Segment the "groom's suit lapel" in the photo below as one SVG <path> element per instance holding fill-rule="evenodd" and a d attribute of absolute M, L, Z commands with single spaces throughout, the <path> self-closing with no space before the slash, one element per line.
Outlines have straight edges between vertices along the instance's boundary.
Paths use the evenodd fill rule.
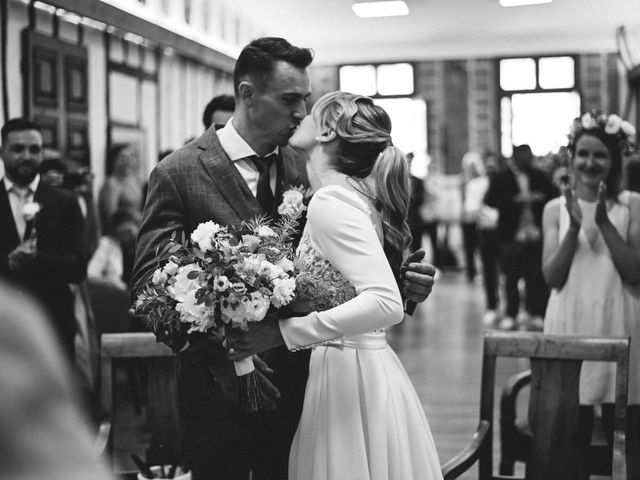
<path fill-rule="evenodd" d="M 203 167 L 216 186 L 218 191 L 225 199 L 232 210 L 242 219 L 249 219 L 262 213 L 261 207 L 249 189 L 246 183 L 220 144 L 214 129 L 208 129 L 197 141 L 197 146 L 201 151 L 198 157 Z"/>
<path fill-rule="evenodd" d="M 0 180 L 0 224 L 1 228 L 0 237 L 0 245 L 2 245 L 2 250 L 8 252 L 12 250 L 20 243 L 20 239 L 18 233 L 14 217 L 12 212 L 4 179 Z"/>

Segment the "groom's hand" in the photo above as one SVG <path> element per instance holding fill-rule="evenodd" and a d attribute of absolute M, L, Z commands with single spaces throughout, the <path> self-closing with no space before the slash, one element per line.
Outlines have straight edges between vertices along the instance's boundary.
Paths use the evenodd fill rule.
<path fill-rule="evenodd" d="M 434 283 L 434 278 L 436 271 L 434 266 L 423 260 L 425 253 L 422 249 L 411 254 L 403 263 L 401 267 L 403 290 L 403 295 L 405 299 L 418 303 L 423 302 L 428 297 L 432 290 Z"/>
<path fill-rule="evenodd" d="M 257 355 L 253 355 L 253 360 L 256 370 L 257 378 L 260 390 L 263 408 L 267 410 L 275 409 L 277 405 L 276 400 L 282 396 L 276 386 L 267 378 L 273 374 L 273 370 Z"/>
<path fill-rule="evenodd" d="M 248 330 L 230 329 L 226 332 L 227 342 L 227 357 L 231 360 L 236 361 L 250 356 L 276 347 L 284 344 L 278 323 L 278 312 L 274 310 L 270 310 L 262 321 L 258 322 L 249 323 Z"/>

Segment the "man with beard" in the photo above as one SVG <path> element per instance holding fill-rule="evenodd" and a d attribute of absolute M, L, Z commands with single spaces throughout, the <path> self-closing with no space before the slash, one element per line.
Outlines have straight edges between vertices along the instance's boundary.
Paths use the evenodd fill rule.
<path fill-rule="evenodd" d="M 74 360 L 74 340 L 76 329 L 73 299 L 69 284 L 80 282 L 86 275 L 86 257 L 85 253 L 82 216 L 78 203 L 72 194 L 55 188 L 40 180 L 39 169 L 43 156 L 43 139 L 39 126 L 32 121 L 22 118 L 8 120 L 1 130 L 1 140 L 0 155 L 4 162 L 5 174 L 0 187 L 0 275 L 32 294 L 39 300 L 48 313 L 59 341 L 70 362 Z"/>

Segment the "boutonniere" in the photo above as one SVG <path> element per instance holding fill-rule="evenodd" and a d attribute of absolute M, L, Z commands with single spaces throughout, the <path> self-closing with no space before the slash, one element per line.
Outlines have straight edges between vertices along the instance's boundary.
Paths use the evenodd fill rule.
<path fill-rule="evenodd" d="M 41 209 L 40 203 L 36 202 L 28 202 L 23 206 L 22 211 L 22 215 L 25 221 L 27 222 L 34 221 Z"/>
<path fill-rule="evenodd" d="M 278 214 L 287 216 L 296 217 L 306 210 L 306 205 L 310 196 L 309 189 L 307 189 L 302 186 L 295 186 L 287 189 L 283 194 L 282 202 L 278 207 Z"/>

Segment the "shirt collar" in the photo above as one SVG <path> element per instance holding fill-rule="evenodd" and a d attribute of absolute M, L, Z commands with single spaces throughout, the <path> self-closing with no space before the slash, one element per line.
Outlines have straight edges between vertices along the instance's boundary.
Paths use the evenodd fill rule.
<path fill-rule="evenodd" d="M 251 156 L 258 155 L 240 135 L 232 124 L 233 116 L 222 129 L 217 130 L 217 134 L 222 147 L 232 161 L 236 161 Z M 279 149 L 278 147 L 268 154 L 278 153 Z"/>
<path fill-rule="evenodd" d="M 13 182 L 5 175 L 4 178 L 5 187 L 7 192 L 11 191 L 12 188 L 20 189 L 24 190 L 24 187 L 19 186 Z M 27 187 L 33 195 L 36 191 L 39 184 L 40 178 L 39 173 L 34 179 Z"/>

